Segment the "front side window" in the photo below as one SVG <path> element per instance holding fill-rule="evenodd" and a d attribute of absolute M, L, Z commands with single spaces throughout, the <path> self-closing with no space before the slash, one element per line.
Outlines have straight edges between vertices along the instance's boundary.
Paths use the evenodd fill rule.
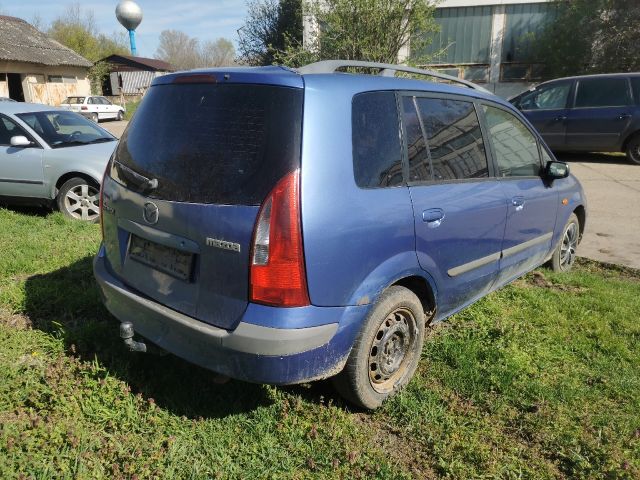
<path fill-rule="evenodd" d="M 397 186 L 403 184 L 402 159 L 402 152 L 400 138 L 400 125 L 398 120 L 396 100 L 394 92 L 386 92 L 369 92 L 356 95 L 353 99 L 352 110 L 352 135 L 354 174 L 357 185 L 363 188 L 375 188 Z"/>
<path fill-rule="evenodd" d="M 501 109 L 483 105 L 483 109 L 498 168 L 498 176 L 505 177 L 538 176 L 540 172 L 540 159 L 536 139 L 529 129 L 514 115 Z"/>
<path fill-rule="evenodd" d="M 524 94 L 518 104 L 522 110 L 538 110 L 561 109 L 566 108 L 568 98 L 571 87 L 571 82 L 563 82 L 563 83 L 540 87 L 539 89 Z"/>
<path fill-rule="evenodd" d="M 404 119 L 406 127 L 410 165 L 410 180 L 419 182 L 426 181 L 445 181 L 488 177 L 488 164 L 477 114 L 472 102 L 457 100 L 433 98 L 405 97 L 403 103 Z M 412 145 L 424 145 L 427 153 L 414 158 L 412 154 Z"/>
<path fill-rule="evenodd" d="M 46 111 L 44 112 L 35 112 L 20 114 L 16 115 L 36 132 L 52 148 L 58 148 L 106 142 L 115 141 L 116 139 L 104 130 L 98 127 L 92 122 L 78 114 L 66 111 Z"/>
<path fill-rule="evenodd" d="M 9 119 L 5 117 L 0 117 L 0 145 L 5 146 L 9 146 L 12 137 L 17 136 L 27 136 L 23 129 L 19 127 L 16 123 Z"/>
<path fill-rule="evenodd" d="M 592 78 L 582 79 L 578 81 L 575 105 L 576 108 L 593 107 L 608 107 L 629 105 L 631 102 L 627 79 L 623 77 L 615 78 Z"/>

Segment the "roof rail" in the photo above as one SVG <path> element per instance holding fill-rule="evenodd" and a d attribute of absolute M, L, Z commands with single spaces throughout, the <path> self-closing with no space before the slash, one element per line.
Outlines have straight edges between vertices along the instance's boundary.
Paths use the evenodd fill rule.
<path fill-rule="evenodd" d="M 392 76 L 395 71 L 417 74 L 445 80 L 461 84 L 469 88 L 489 93 L 492 93 L 480 86 L 469 81 L 461 79 L 432 70 L 420 69 L 402 65 L 397 65 L 374 62 L 349 60 L 328 60 L 312 63 L 296 69 L 300 74 L 312 74 L 335 73 L 338 69 L 346 67 L 376 68 L 381 70 L 380 76 Z"/>

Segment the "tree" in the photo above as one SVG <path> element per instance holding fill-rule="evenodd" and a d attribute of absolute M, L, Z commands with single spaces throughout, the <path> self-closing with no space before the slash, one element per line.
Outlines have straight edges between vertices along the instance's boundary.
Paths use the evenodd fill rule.
<path fill-rule="evenodd" d="M 635 0 L 556 0 L 553 17 L 546 28 L 533 42 L 535 59 L 545 62 L 545 76 L 550 78 L 578 74 L 635 71 L 640 70 L 640 58 L 637 54 L 637 47 L 640 43 L 640 30 L 636 27 L 640 16 L 640 4 Z"/>
<path fill-rule="evenodd" d="M 278 60 L 293 67 L 313 61 L 328 59 L 366 60 L 388 63 L 397 63 L 399 53 L 410 46 L 413 51 L 423 51 L 425 45 L 431 41 L 432 34 L 440 29 L 432 17 L 436 7 L 427 0 L 325 0 L 321 2 L 309 3 L 305 5 L 306 14 L 310 15 L 316 27 L 304 45 L 299 42 L 289 42 L 284 54 L 278 56 Z M 411 58 L 416 63 L 425 62 L 425 58 Z"/>
<path fill-rule="evenodd" d="M 128 49 L 125 34 L 113 34 L 109 36 L 98 32 L 96 25 L 93 10 L 83 10 L 79 3 L 68 6 L 63 14 L 53 21 L 47 33 L 51 37 L 89 60 L 93 62 L 114 54 L 128 54 Z"/>
<path fill-rule="evenodd" d="M 269 65 L 275 62 L 277 56 L 282 55 L 290 44 L 301 44 L 303 37 L 302 8 L 302 0 L 253 0 L 248 3 L 248 15 L 243 26 L 239 30 L 239 50 L 240 58 L 246 63 L 253 65 Z"/>
<path fill-rule="evenodd" d="M 200 50 L 200 61 L 203 67 L 215 67 L 233 65 L 235 58 L 235 49 L 232 42 L 224 38 L 219 38 L 214 41 L 208 41 L 203 44 Z"/>
<path fill-rule="evenodd" d="M 191 69 L 196 68 L 226 66 L 234 64 L 235 50 L 233 44 L 229 40 L 222 38 L 201 44 L 197 38 L 193 38 L 181 31 L 175 30 L 163 30 L 160 35 L 159 45 L 155 53 L 155 57 L 165 61 L 180 69 Z"/>
<path fill-rule="evenodd" d="M 180 69 L 192 69 L 198 67 L 199 59 L 199 49 L 198 40 L 181 31 L 175 30 L 163 30 L 160 35 L 159 41 L 159 45 L 154 56 L 171 64 Z"/>

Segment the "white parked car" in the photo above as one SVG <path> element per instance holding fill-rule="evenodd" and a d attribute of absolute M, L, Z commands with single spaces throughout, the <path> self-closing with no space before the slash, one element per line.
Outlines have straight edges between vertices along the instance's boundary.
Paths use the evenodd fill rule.
<path fill-rule="evenodd" d="M 101 120 L 111 119 L 114 120 L 122 120 L 124 117 L 125 110 L 122 106 L 111 103 L 108 99 L 102 96 L 72 96 L 66 98 L 59 106 L 81 114 L 97 123 Z"/>

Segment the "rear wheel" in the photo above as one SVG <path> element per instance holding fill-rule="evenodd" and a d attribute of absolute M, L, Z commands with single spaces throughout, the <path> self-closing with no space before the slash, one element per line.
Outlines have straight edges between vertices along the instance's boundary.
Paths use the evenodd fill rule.
<path fill-rule="evenodd" d="M 424 340 L 425 326 L 425 315 L 420 301 L 414 293 L 404 287 L 392 286 L 383 293 L 370 312 L 355 342 L 344 369 L 334 380 L 334 385 L 341 395 L 354 404 L 367 409 L 374 409 L 380 406 L 387 398 L 401 390 L 411 379 L 418 365 Z"/>
<path fill-rule="evenodd" d="M 99 117 L 97 113 L 92 113 L 90 116 L 91 120 L 96 123 L 99 123 Z"/>
<path fill-rule="evenodd" d="M 64 183 L 60 189 L 56 198 L 56 202 L 59 210 L 66 216 L 70 218 L 94 223 L 98 221 L 100 212 L 99 207 L 99 188 L 92 184 L 88 180 L 78 177 L 74 177 Z"/>
<path fill-rule="evenodd" d="M 640 165 L 640 133 L 635 134 L 627 144 L 626 153 L 627 159 L 636 164 Z"/>
<path fill-rule="evenodd" d="M 580 236 L 580 230 L 579 221 L 576 215 L 572 214 L 564 228 L 561 241 L 555 251 L 552 257 L 551 262 L 552 269 L 557 272 L 567 272 L 572 268 L 576 258 L 576 252 Z"/>
<path fill-rule="evenodd" d="M 124 115 L 122 111 L 120 111 L 122 110 L 118 111 L 117 118 L 118 121 L 122 121 L 124 117 Z"/>

